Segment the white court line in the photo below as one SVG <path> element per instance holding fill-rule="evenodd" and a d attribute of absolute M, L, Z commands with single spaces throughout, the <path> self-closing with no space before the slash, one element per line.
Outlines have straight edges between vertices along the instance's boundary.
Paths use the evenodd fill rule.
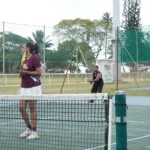
<path fill-rule="evenodd" d="M 148 122 L 140 121 L 136 121 L 132 120 L 130 121 L 130 120 L 126 122 L 128 123 L 136 123 L 145 124 L 150 123 L 150 122 L 146 121 Z M 115 120 L 111 121 L 115 124 Z"/>
<path fill-rule="evenodd" d="M 132 141 L 145 138 L 150 137 L 150 135 L 145 135 L 147 136 L 143 136 L 131 139 L 127 140 L 128 141 Z"/>
<path fill-rule="evenodd" d="M 136 137 L 138 138 L 129 139 L 127 140 L 128 142 L 141 139 L 145 138 L 150 137 L 150 135 L 145 135 L 147 136 Z M 94 150 L 98 148 L 105 147 L 103 146 L 99 146 L 97 147 L 85 149 L 83 150 Z M 116 143 L 112 143 L 111 145 L 116 145 Z"/>
<path fill-rule="evenodd" d="M 143 124 L 148 122 L 136 121 L 127 121 L 128 124 L 128 122 L 131 123 L 140 123 Z"/>
<path fill-rule="evenodd" d="M 127 123 L 132 123 L 145 124 L 150 124 L 150 121 L 148 120 L 144 121 L 127 121 Z"/>

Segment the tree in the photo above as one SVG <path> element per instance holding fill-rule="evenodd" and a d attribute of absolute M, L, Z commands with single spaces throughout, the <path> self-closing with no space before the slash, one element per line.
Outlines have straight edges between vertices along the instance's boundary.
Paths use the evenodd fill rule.
<path fill-rule="evenodd" d="M 54 50 L 46 51 L 46 57 L 47 67 L 53 69 L 57 68 L 66 69 L 69 62 L 71 58 L 72 54 L 74 48 L 76 43 L 73 41 L 65 41 L 63 42 L 58 44 L 57 50 Z"/>
<path fill-rule="evenodd" d="M 9 33 L 5 33 L 4 37 L 5 35 L 5 49 L 6 53 L 8 50 L 9 52 L 14 51 L 12 52 L 16 51 L 19 52 L 17 51 L 21 52 L 21 48 L 26 41 L 27 43 L 27 39 L 19 35 L 15 34 L 11 32 L 7 32 Z M 4 33 L 0 32 L 0 43 L 2 44 L 3 42 L 3 34 Z M 2 52 L 2 46 L 1 44 L 0 50 L 1 49 Z"/>
<path fill-rule="evenodd" d="M 94 55 L 91 51 L 90 49 L 89 51 L 89 46 L 87 44 L 83 43 L 77 43 L 74 41 L 67 41 L 69 40 L 65 41 L 58 45 L 58 49 L 57 53 L 59 57 L 60 56 L 61 59 L 59 60 L 63 60 L 62 59 L 66 61 L 66 60 L 70 60 L 72 56 L 73 53 L 72 64 L 73 66 L 73 64 L 79 68 L 80 66 L 84 66 L 87 67 L 86 65 L 87 63 L 88 67 L 91 67 L 94 62 L 95 58 L 94 60 Z M 74 50 L 74 54 L 73 51 L 73 49 Z M 75 48 L 75 51 L 74 49 Z"/>
<path fill-rule="evenodd" d="M 43 54 L 44 47 L 45 45 L 45 50 L 51 50 L 49 49 L 53 46 L 53 42 L 52 44 L 51 40 L 49 40 L 50 35 L 49 37 L 48 35 L 45 39 L 44 35 L 44 31 L 40 30 L 38 30 L 34 33 L 33 31 L 32 36 L 33 37 L 28 37 L 28 41 L 35 43 L 39 46 L 39 52 L 42 59 L 43 57 L 42 58 Z"/>
<path fill-rule="evenodd" d="M 123 31 L 120 32 L 121 45 L 123 45 L 121 49 L 121 57 L 122 61 L 127 62 L 129 63 L 127 65 L 131 66 L 133 68 L 137 68 L 135 64 L 135 62 L 138 62 L 140 57 L 141 58 L 144 57 L 143 55 L 144 50 L 142 49 L 141 48 L 142 45 L 143 49 L 146 45 L 144 43 L 144 37 L 141 28 L 140 10 L 141 0 L 124 0 L 124 4 L 123 17 L 122 25 Z"/>
<path fill-rule="evenodd" d="M 60 68 L 64 69 L 68 67 L 67 66 L 71 59 L 72 58 L 70 69 L 71 72 L 75 72 L 76 71 L 76 67 L 80 68 L 80 66 L 86 66 L 87 63 L 89 67 L 93 64 L 94 60 L 94 54 L 90 51 L 88 50 L 89 46 L 84 43 L 78 43 L 78 45 L 75 41 L 71 41 L 67 40 L 58 44 L 57 50 L 53 51 L 47 51 L 46 56 L 46 60 L 48 68 Z M 81 54 L 81 52 L 84 56 L 84 59 L 83 58 Z M 77 58 L 76 60 L 76 56 L 78 56 Z M 86 60 L 86 65 L 85 63 Z M 85 62 L 84 60 L 85 59 Z"/>
<path fill-rule="evenodd" d="M 60 21 L 57 25 L 54 26 L 54 35 L 57 35 L 62 41 L 67 40 L 73 40 L 77 42 L 78 43 L 83 43 L 87 45 L 88 47 L 88 51 L 91 51 L 91 53 L 94 53 L 95 61 L 104 47 L 104 43 L 106 34 L 105 32 L 106 26 L 105 22 L 106 23 L 103 19 L 101 20 L 96 20 L 92 21 L 88 19 L 83 19 L 77 18 L 73 20 L 64 20 Z"/>
<path fill-rule="evenodd" d="M 79 64 L 83 64 L 81 65 L 89 68 L 92 68 L 93 66 L 94 63 L 95 65 L 95 60 L 94 53 L 93 53 L 88 45 L 82 42 L 80 43 L 78 43 L 78 47 L 77 52 L 78 50 L 78 55 L 79 59 L 78 57 L 79 63 Z"/>
<path fill-rule="evenodd" d="M 15 34 L 11 32 L 7 32 L 6 34 L 5 32 L 5 70 L 7 73 L 11 73 L 15 71 L 16 71 L 18 65 L 20 60 L 21 54 L 22 56 L 21 48 L 23 44 L 27 42 L 27 39 L 19 35 Z M 3 42 L 3 34 L 4 33 L 0 32 L 0 60 L 4 59 L 3 58 L 3 54 L 2 56 L 3 52 L 2 50 Z M 1 68 L 0 68 L 1 71 L 3 69 Z"/>
<path fill-rule="evenodd" d="M 109 41 L 109 47 L 107 46 L 108 44 L 108 38 L 110 40 L 111 38 L 112 31 L 111 33 L 112 29 L 112 17 L 110 17 L 110 13 L 107 12 L 103 14 L 103 19 L 105 26 L 105 32 L 106 36 L 104 37 L 106 37 L 105 41 L 105 59 L 107 59 L 107 55 L 106 54 L 109 54 L 110 55 L 108 59 L 111 58 L 112 58 L 112 54 L 113 54 L 111 51 L 112 47 L 111 49 L 112 46 L 111 41 Z"/>
<path fill-rule="evenodd" d="M 123 28 L 126 30 L 128 30 L 139 31 L 141 28 L 141 20 L 140 16 L 141 0 L 124 0 L 123 16 L 122 27 Z"/>

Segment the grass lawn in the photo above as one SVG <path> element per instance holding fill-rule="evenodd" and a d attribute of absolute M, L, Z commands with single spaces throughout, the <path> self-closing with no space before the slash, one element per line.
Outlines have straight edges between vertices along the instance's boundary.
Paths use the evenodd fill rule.
<path fill-rule="evenodd" d="M 78 76 L 74 74 L 75 75 L 68 75 L 66 78 L 65 83 L 63 87 L 62 94 L 66 94 L 66 93 L 70 94 L 81 93 L 90 93 L 91 88 L 92 86 L 91 84 L 84 81 L 84 79 L 85 75 L 78 75 Z M 137 78 L 138 83 L 139 85 L 137 86 L 137 85 L 134 78 L 127 76 L 122 76 L 122 80 L 118 85 L 118 89 L 121 90 L 125 91 L 127 95 L 149 96 L 150 96 L 150 90 L 139 90 L 137 89 L 133 90 L 129 90 L 129 88 L 133 87 L 143 87 L 148 86 L 148 82 L 150 82 L 150 80 L 145 80 L 142 78 L 141 77 Z M 42 89 L 44 94 L 59 94 L 62 87 L 65 75 L 63 74 L 58 74 L 52 75 L 48 74 L 46 75 L 41 77 L 42 85 Z M 1 74 L 0 79 L 0 93 L 3 94 L 17 94 L 20 84 L 20 77 L 19 79 L 18 75 L 6 75 L 4 78 Z M 116 83 L 106 83 L 104 84 L 103 93 L 109 93 L 113 95 L 115 92 L 117 88 Z"/>

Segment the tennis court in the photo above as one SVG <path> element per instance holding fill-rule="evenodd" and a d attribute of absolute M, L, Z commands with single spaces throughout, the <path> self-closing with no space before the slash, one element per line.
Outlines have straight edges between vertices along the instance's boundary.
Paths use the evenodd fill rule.
<path fill-rule="evenodd" d="M 150 97 L 138 96 L 127 96 L 127 102 L 128 106 L 127 115 L 127 126 L 128 144 L 128 150 L 146 150 L 150 149 Z M 113 124 L 112 143 L 112 150 L 114 150 L 116 149 L 115 140 L 115 124 Z M 114 114 L 114 111 L 113 112 Z"/>
<path fill-rule="evenodd" d="M 0 133 L 0 146 L 2 150 L 19 150 L 23 149 L 38 150 L 36 149 L 45 150 L 99 150 L 104 149 L 103 144 L 105 139 L 104 134 L 105 128 L 105 124 L 102 123 L 103 119 L 98 117 L 97 114 L 102 113 L 104 109 L 102 105 L 97 110 L 98 102 L 85 105 L 84 101 L 84 106 L 78 103 L 78 107 L 80 107 L 80 112 L 75 105 L 64 105 L 62 110 L 59 109 L 63 105 L 59 103 L 53 107 L 48 106 L 48 104 L 39 103 L 41 111 L 40 112 L 38 122 L 38 131 L 40 138 L 35 140 L 28 140 L 19 138 L 20 133 L 25 130 L 25 126 L 23 122 L 19 113 L 18 106 L 11 101 L 6 110 L 6 103 L 1 103 L 0 108 L 0 124 L 1 128 Z M 127 101 L 128 107 L 127 114 L 128 150 L 145 150 L 150 149 L 150 117 L 149 113 L 150 109 L 150 101 L 149 97 L 145 97 L 127 96 Z M 112 137 L 112 150 L 116 150 L 115 139 L 115 135 L 114 104 L 113 106 L 113 114 Z M 69 114 L 67 111 L 71 109 L 77 113 L 74 113 L 79 115 L 77 116 L 72 116 L 68 115 L 62 116 L 59 111 Z M 87 115 L 87 109 L 90 110 L 90 116 L 84 116 L 84 120 L 82 120 L 83 115 Z M 51 109 L 56 110 L 50 114 Z M 15 112 L 12 110 L 16 110 Z M 6 113 L 7 111 L 10 113 Z M 5 108 L 5 114 L 4 112 Z M 49 141 L 49 143 L 46 142 Z"/>

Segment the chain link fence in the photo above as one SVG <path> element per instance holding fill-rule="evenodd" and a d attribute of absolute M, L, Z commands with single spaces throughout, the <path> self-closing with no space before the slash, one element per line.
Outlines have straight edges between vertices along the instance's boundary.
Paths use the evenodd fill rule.
<path fill-rule="evenodd" d="M 53 27 L 31 25 L 19 24 L 4 22 L 0 22 L 0 86 L 1 84 L 0 90 L 2 94 L 15 94 L 18 89 L 20 84 L 20 80 L 18 76 L 19 69 L 20 65 L 20 61 L 22 54 L 21 49 L 24 43 L 29 42 L 37 43 L 39 47 L 39 54 L 42 65 L 42 71 L 43 73 L 41 78 L 42 84 L 43 93 L 58 93 L 65 79 L 65 84 L 69 85 L 73 84 L 71 93 L 78 93 L 79 89 L 79 85 L 77 84 L 84 83 L 85 85 L 84 79 L 88 74 L 78 74 L 82 71 L 76 66 L 76 53 L 72 54 L 75 44 L 74 42 L 67 47 L 70 51 L 70 53 L 65 53 L 65 50 L 58 49 L 60 43 L 59 39 L 53 33 Z M 54 92 L 50 90 L 52 85 L 58 85 Z M 69 74 L 66 76 L 65 74 L 69 65 L 70 63 Z M 71 63 L 70 61 L 72 56 L 73 54 L 73 59 Z M 83 85 L 86 90 L 86 86 Z M 88 88 L 88 94 L 90 91 Z M 69 92 L 69 90 L 65 92 Z"/>

